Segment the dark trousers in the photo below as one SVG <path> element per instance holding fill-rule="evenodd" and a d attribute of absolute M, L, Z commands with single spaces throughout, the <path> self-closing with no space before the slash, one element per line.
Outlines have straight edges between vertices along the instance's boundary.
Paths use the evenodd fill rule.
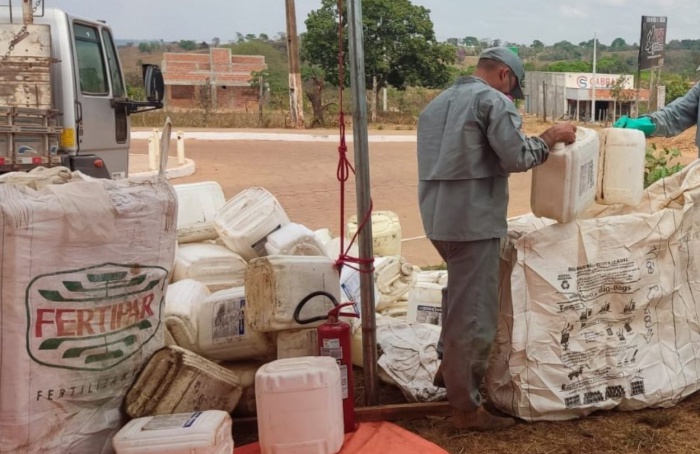
<path fill-rule="evenodd" d="M 498 285 L 500 240 L 495 239 L 465 242 L 431 241 L 447 265 L 448 283 L 442 294 L 442 328 L 438 349 L 443 361 L 442 370 L 449 402 L 455 408 L 468 411 L 478 408 L 482 401 L 479 388 L 486 373 L 491 347 L 496 335 L 498 312 Z"/>

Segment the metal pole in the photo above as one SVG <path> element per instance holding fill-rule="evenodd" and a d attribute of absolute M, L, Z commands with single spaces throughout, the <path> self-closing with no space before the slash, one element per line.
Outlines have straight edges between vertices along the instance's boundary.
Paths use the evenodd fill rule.
<path fill-rule="evenodd" d="M 593 54 L 593 63 L 592 70 L 593 68 L 592 87 L 592 99 L 591 106 L 592 110 L 591 117 L 591 121 L 594 122 L 596 121 L 596 87 L 597 83 L 596 76 L 596 71 L 597 49 L 597 35 L 594 31 Z"/>
<path fill-rule="evenodd" d="M 22 8 L 23 10 L 23 23 L 24 25 L 28 25 L 33 24 L 33 15 L 34 13 L 32 7 L 32 1 L 30 0 L 23 0 Z M 12 8 L 10 4 L 10 9 Z"/>
<path fill-rule="evenodd" d="M 290 111 L 293 127 L 303 129 L 305 125 L 304 120 L 302 86 L 299 57 L 299 41 L 297 31 L 295 5 L 295 0 L 286 0 L 287 39 L 287 43 L 289 59 L 289 83 Z"/>
<path fill-rule="evenodd" d="M 358 223 L 367 215 L 371 206 L 368 135 L 367 130 L 367 109 L 365 75 L 361 0 L 349 0 L 348 5 L 348 27 L 350 56 L 349 60 L 353 101 L 353 131 L 357 208 Z M 364 360 L 365 404 L 371 406 L 378 405 L 378 381 L 375 318 L 374 283 L 371 263 L 360 263 L 362 318 L 362 340 Z M 359 257 L 364 260 L 373 258 L 372 227 L 370 219 L 359 233 Z"/>

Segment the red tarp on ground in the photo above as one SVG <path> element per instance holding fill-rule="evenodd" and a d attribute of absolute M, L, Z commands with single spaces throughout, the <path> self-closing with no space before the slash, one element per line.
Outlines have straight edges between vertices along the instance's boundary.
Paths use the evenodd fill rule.
<path fill-rule="evenodd" d="M 339 454 L 449 454 L 445 450 L 411 432 L 391 423 L 385 422 L 360 423 L 356 432 L 345 435 L 345 441 Z M 261 454 L 259 443 L 256 443 L 234 448 L 234 454 Z"/>

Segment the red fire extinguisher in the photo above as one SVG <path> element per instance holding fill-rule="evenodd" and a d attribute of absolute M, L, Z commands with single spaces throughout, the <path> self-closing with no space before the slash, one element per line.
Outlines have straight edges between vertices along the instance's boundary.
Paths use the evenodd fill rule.
<path fill-rule="evenodd" d="M 317 291 L 306 296 L 295 309 L 294 320 L 300 324 L 307 324 L 322 320 L 327 320 L 317 328 L 317 335 L 318 349 L 320 356 L 329 356 L 334 358 L 340 368 L 343 403 L 344 426 L 346 434 L 355 430 L 354 413 L 354 388 L 351 357 L 351 325 L 339 319 L 339 317 L 353 317 L 360 318 L 358 314 L 340 312 L 344 307 L 353 306 L 353 303 L 347 303 L 339 304 L 336 298 L 330 293 L 323 291 Z M 313 317 L 308 319 L 301 319 L 300 314 L 303 307 L 309 300 L 318 296 L 324 296 L 330 299 L 334 306 L 326 315 Z"/>

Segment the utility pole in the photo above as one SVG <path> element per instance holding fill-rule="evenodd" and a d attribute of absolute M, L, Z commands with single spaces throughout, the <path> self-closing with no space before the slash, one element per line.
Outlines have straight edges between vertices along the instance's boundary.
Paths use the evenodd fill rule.
<path fill-rule="evenodd" d="M 290 111 L 292 123 L 294 127 L 303 129 L 305 126 L 303 110 L 302 82 L 301 78 L 299 58 L 299 45 L 297 31 L 295 7 L 295 0 L 285 0 L 286 6 L 287 36 L 288 57 L 289 65 L 289 83 Z"/>
<path fill-rule="evenodd" d="M 592 97 L 591 108 L 592 109 L 591 116 L 591 122 L 596 122 L 596 86 L 597 82 L 596 77 L 596 72 L 597 50 L 597 35 L 594 31 L 593 48 L 593 62 L 592 93 Z"/>

